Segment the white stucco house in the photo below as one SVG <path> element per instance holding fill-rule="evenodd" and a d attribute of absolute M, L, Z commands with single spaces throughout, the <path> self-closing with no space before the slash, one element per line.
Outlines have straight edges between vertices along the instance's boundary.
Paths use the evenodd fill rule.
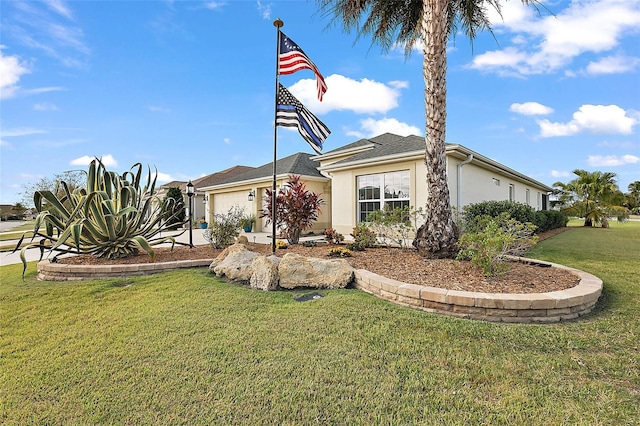
<path fill-rule="evenodd" d="M 363 139 L 319 155 L 298 153 L 276 161 L 277 186 L 283 185 L 291 174 L 300 175 L 309 190 L 321 194 L 325 204 L 313 231 L 321 231 L 331 226 L 344 235 L 348 235 L 359 221 L 363 221 L 369 213 L 385 206 L 424 208 L 426 203 L 426 173 L 424 160 L 425 146 L 424 136 L 402 136 L 387 133 L 368 139 Z M 493 160 L 458 144 L 446 144 L 446 159 L 448 183 L 452 207 L 459 209 L 469 204 L 492 200 L 509 200 L 525 203 L 538 210 L 548 210 L 548 196 L 552 188 Z M 269 163 L 217 182 L 212 185 L 196 187 L 207 199 L 205 217 L 210 221 L 214 214 L 225 213 L 233 206 L 237 205 L 256 216 L 263 207 L 265 190 L 272 188 L 273 166 Z M 254 231 L 270 232 L 270 226 L 263 220 L 258 219 Z"/>

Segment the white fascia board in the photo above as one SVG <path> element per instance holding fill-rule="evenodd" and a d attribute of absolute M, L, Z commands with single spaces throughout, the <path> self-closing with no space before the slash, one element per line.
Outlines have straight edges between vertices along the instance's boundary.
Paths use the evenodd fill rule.
<path fill-rule="evenodd" d="M 271 184 L 273 180 L 273 175 L 248 180 L 238 181 L 224 184 L 214 185 L 206 187 L 200 188 L 201 191 L 212 191 L 228 189 L 237 187 L 258 186 L 264 186 L 265 183 Z M 331 179 L 325 178 L 313 176 L 301 175 L 303 181 L 326 181 Z M 289 174 L 281 174 L 276 176 L 276 180 L 288 179 Z"/>
<path fill-rule="evenodd" d="M 322 172 L 332 172 L 342 170 L 347 170 L 361 167 L 364 165 L 381 165 L 395 162 L 412 160 L 424 158 L 424 150 L 415 151 L 381 157 L 372 158 L 355 161 L 346 162 L 338 164 L 331 164 L 318 168 Z"/>
<path fill-rule="evenodd" d="M 349 149 L 336 151 L 329 153 L 325 154 L 321 154 L 310 157 L 310 159 L 320 162 L 320 161 L 324 161 L 350 154 L 354 155 L 361 152 L 374 148 L 375 145 L 373 143 Z"/>

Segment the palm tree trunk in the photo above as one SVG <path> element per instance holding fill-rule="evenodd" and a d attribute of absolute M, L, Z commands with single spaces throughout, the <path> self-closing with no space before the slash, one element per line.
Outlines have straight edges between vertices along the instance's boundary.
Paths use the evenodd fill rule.
<path fill-rule="evenodd" d="M 448 15 L 448 2 L 439 0 L 424 0 L 423 5 L 422 37 L 424 45 L 424 55 L 423 76 L 425 83 L 426 128 L 425 134 L 426 146 L 425 158 L 427 183 L 426 222 L 418 230 L 413 244 L 421 255 L 434 258 L 454 257 L 457 250 L 458 230 L 453 220 L 449 192 L 447 184 L 445 147 L 446 119 L 446 47 L 449 34 Z"/>

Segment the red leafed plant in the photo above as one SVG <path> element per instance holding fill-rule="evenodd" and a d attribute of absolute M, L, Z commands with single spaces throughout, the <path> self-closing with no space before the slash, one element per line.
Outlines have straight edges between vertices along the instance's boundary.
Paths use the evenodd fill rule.
<path fill-rule="evenodd" d="M 320 205 L 324 204 L 324 200 L 320 198 L 320 194 L 308 191 L 298 175 L 290 175 L 286 185 L 277 191 L 276 200 L 276 226 L 281 229 L 289 244 L 298 244 L 301 233 L 305 230 L 311 228 L 321 212 Z M 272 223 L 272 202 L 273 190 L 266 189 L 266 207 L 260 212 L 260 218 L 268 218 L 266 223 Z"/>

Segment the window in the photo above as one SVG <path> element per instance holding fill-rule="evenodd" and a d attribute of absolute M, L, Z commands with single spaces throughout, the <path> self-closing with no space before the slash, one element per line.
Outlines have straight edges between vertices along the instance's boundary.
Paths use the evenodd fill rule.
<path fill-rule="evenodd" d="M 494 185 L 499 186 L 500 186 L 500 180 L 495 178 L 492 178 L 492 180 L 494 184 Z"/>
<path fill-rule="evenodd" d="M 509 201 L 515 201 L 515 188 L 513 184 L 510 184 L 509 187 Z"/>
<path fill-rule="evenodd" d="M 526 200 L 526 204 L 529 205 L 530 205 L 530 190 L 528 189 L 526 189 L 525 194 Z"/>
<path fill-rule="evenodd" d="M 358 203 L 357 220 L 360 222 L 366 221 L 367 216 L 374 211 L 379 210 L 387 206 L 391 209 L 409 207 L 410 176 L 409 170 L 381 174 L 357 176 Z"/>

